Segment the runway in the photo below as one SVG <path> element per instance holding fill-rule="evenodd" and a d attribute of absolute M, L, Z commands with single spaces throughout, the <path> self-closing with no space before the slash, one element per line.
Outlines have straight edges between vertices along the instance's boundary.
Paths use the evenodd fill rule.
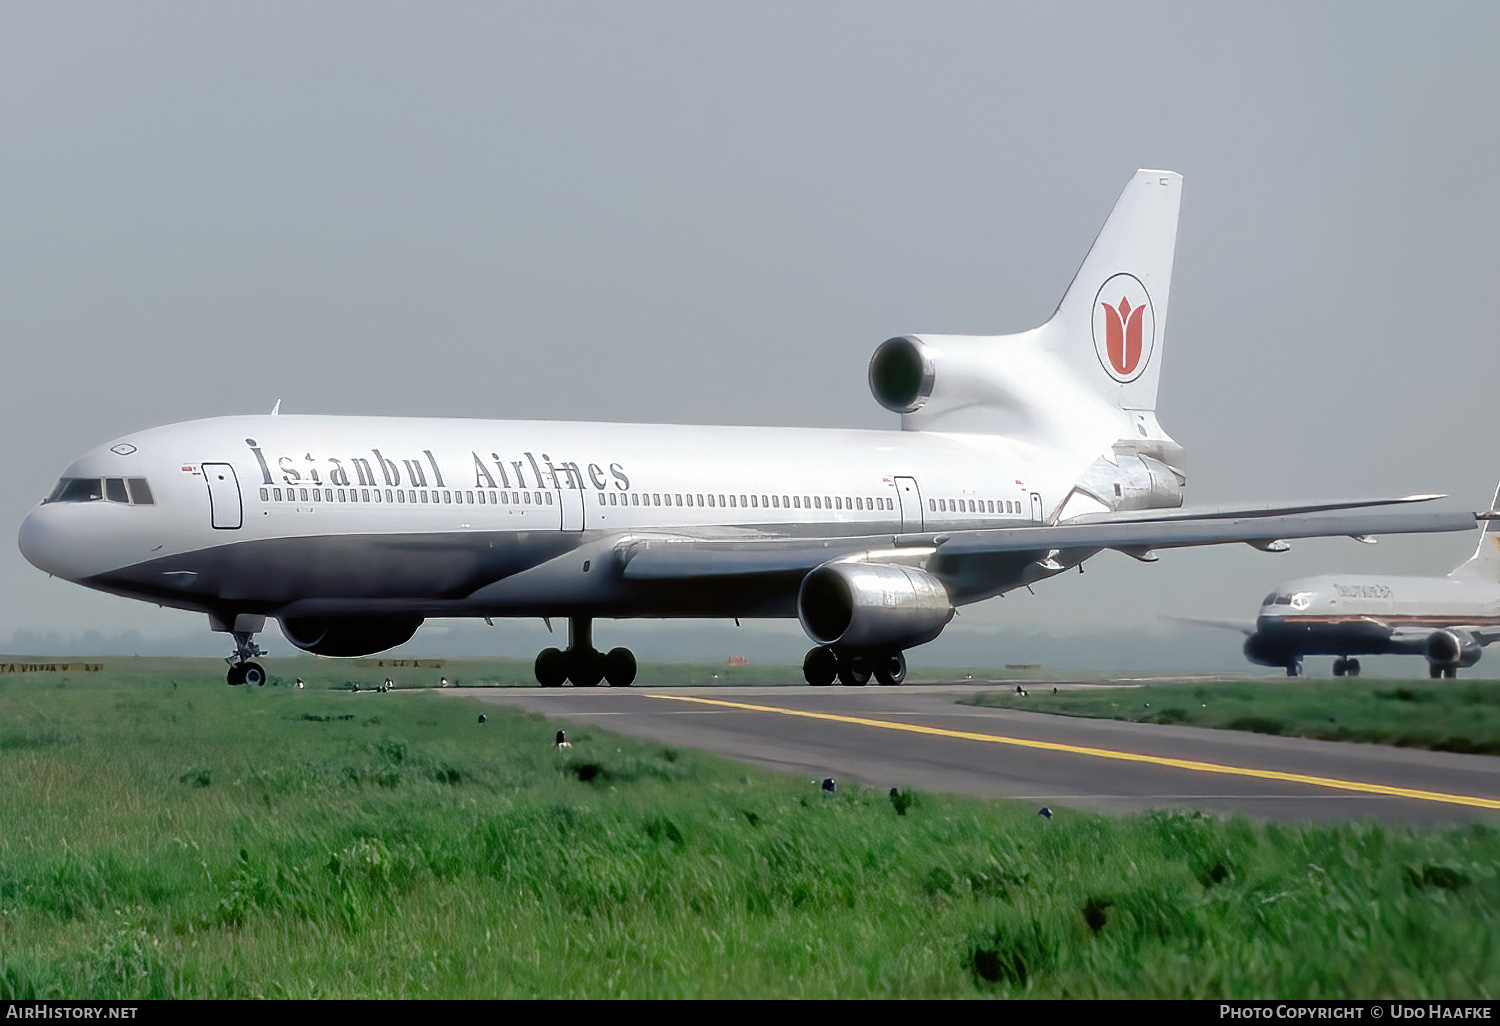
<path fill-rule="evenodd" d="M 956 704 L 969 693 L 997 688 L 992 684 L 938 684 L 896 688 L 702 687 L 591 689 L 471 688 L 449 692 L 534 712 L 580 729 L 592 726 L 681 748 L 695 748 L 817 780 L 832 775 L 841 786 L 901 787 L 1022 799 L 1057 808 L 1080 807 L 1121 814 L 1155 808 L 1187 808 L 1279 820 L 1341 820 L 1367 817 L 1419 826 L 1500 820 L 1500 758 L 1171 726 L 1074 718 Z"/>

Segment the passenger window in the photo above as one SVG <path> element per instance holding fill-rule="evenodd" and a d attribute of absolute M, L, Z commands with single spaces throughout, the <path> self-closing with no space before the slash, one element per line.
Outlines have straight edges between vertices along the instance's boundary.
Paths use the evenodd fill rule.
<path fill-rule="evenodd" d="M 269 501 L 269 489 L 263 486 L 260 490 L 260 497 L 263 502 Z"/>
<path fill-rule="evenodd" d="M 605 494 L 602 492 L 597 493 L 598 499 L 598 504 L 601 506 L 607 505 L 606 504 Z"/>
<path fill-rule="evenodd" d="M 345 489 L 341 488 L 337 490 L 337 498 L 339 502 L 346 502 L 346 493 Z"/>

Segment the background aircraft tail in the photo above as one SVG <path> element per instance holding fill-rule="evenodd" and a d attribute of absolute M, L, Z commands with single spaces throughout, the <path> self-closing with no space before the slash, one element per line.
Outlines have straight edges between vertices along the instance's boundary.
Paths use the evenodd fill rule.
<path fill-rule="evenodd" d="M 1470 580 L 1500 581 L 1500 525 L 1500 521 L 1484 520 L 1481 524 L 1479 544 L 1473 556 L 1450 573 L 1449 577 L 1453 579 Z M 1500 510 L 1500 488 L 1490 506 L 1491 513 Z"/>

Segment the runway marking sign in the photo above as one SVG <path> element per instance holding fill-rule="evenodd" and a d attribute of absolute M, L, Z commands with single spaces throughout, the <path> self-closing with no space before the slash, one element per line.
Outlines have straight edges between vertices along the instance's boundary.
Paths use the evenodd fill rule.
<path fill-rule="evenodd" d="M 854 724 L 878 728 L 1037 749 L 1066 752 L 1122 761 L 1144 763 L 1194 771 L 1290 782 L 1350 791 L 1494 809 L 1500 809 L 1500 800 L 1466 795 L 1459 795 L 1271 770 L 1248 768 L 1120 751 L 949 729 L 828 713 L 814 712 L 678 695 L 650 694 L 645 697 Z"/>

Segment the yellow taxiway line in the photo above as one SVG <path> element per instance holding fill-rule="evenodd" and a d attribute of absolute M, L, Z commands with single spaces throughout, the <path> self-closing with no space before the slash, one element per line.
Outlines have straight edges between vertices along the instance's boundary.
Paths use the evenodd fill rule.
<path fill-rule="evenodd" d="M 1298 783 L 1350 791 L 1495 809 L 1500 809 L 1500 800 L 1464 795 L 1459 795 L 1271 770 L 1256 769 L 1059 743 L 948 729 L 898 722 L 676 695 L 649 694 L 645 697 L 845 723 L 906 732 L 1086 755 L 1100 758 L 1157 765 L 1206 773 L 1214 773 Z"/>

